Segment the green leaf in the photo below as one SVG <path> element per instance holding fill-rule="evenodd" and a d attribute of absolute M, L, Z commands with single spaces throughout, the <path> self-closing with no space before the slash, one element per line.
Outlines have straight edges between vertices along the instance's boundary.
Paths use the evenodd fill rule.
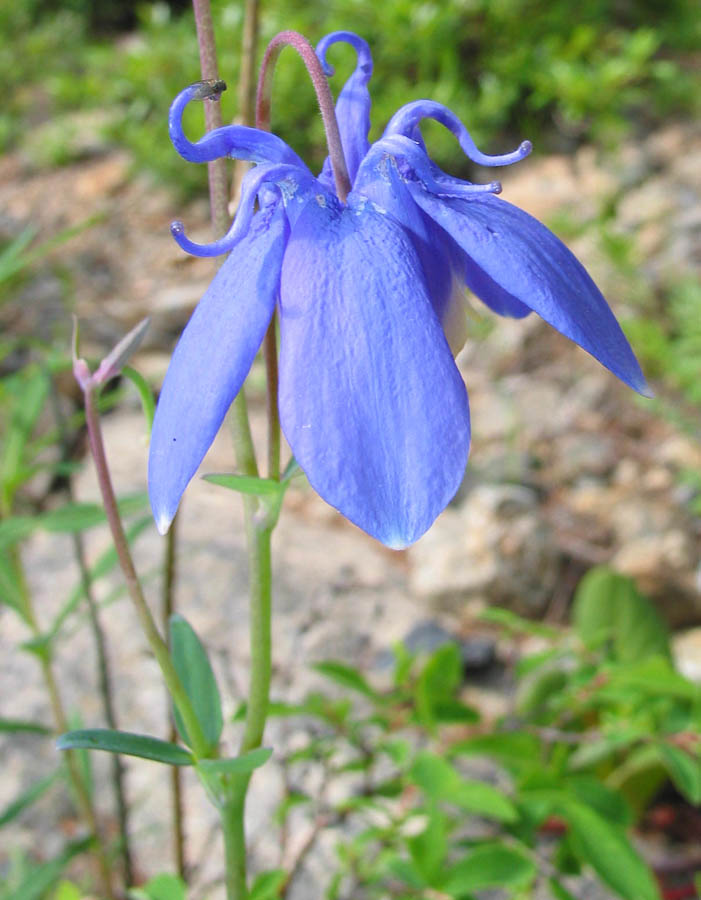
<path fill-rule="evenodd" d="M 103 507 L 95 503 L 69 503 L 43 514 L 31 517 L 14 516 L 0 522 L 0 550 L 9 548 L 24 540 L 38 529 L 43 529 L 51 533 L 68 533 L 86 530 L 104 523 L 106 519 Z M 118 506 L 121 516 L 129 516 L 140 511 L 147 505 L 148 499 L 144 492 L 123 498 L 119 501 Z"/>
<path fill-rule="evenodd" d="M 129 896 L 138 900 L 186 900 L 186 885 L 179 876 L 163 873 L 155 876 L 138 889 L 129 890 Z"/>
<path fill-rule="evenodd" d="M 38 640 L 43 643 L 50 643 L 58 634 L 67 620 L 78 607 L 85 596 L 83 584 L 79 582 L 69 597 L 58 612 L 47 630 Z M 98 558 L 89 573 L 89 579 L 91 584 L 104 577 L 118 565 L 118 556 L 114 546 L 110 545 Z M 137 520 L 126 529 L 126 536 L 130 545 L 142 532 L 153 527 L 153 518 L 151 512 L 148 515 Z"/>
<path fill-rule="evenodd" d="M 84 892 L 79 889 L 75 884 L 67 880 L 61 880 L 57 886 L 56 890 L 53 895 L 52 900 L 83 900 L 84 896 Z"/>
<path fill-rule="evenodd" d="M 54 858 L 46 862 L 33 865 L 15 888 L 3 894 L 2 900 L 38 900 L 55 884 L 61 873 L 73 857 L 89 849 L 92 841 L 92 837 L 87 837 L 70 844 L 59 854 Z"/>
<path fill-rule="evenodd" d="M 10 554 L 0 550 L 0 605 L 4 603 L 15 611 L 25 623 L 29 623 L 29 613 L 25 596 L 23 591 L 22 580 L 17 564 Z"/>
<path fill-rule="evenodd" d="M 450 699 L 448 700 L 438 701 L 433 705 L 432 710 L 434 718 L 437 723 L 452 724 L 462 723 L 465 724 L 474 724 L 480 721 L 481 717 L 479 712 L 473 707 L 457 699 Z"/>
<path fill-rule="evenodd" d="M 596 738 L 590 742 L 586 740 L 572 753 L 568 760 L 568 770 L 573 771 L 589 768 L 614 756 L 620 751 L 638 742 L 642 737 L 640 729 L 621 729 L 623 730 L 605 734 L 600 738 Z"/>
<path fill-rule="evenodd" d="M 195 766 L 206 774 L 230 775 L 248 774 L 261 766 L 271 758 L 273 752 L 272 748 L 261 747 L 250 751 L 237 757 L 213 760 L 207 759 L 200 760 Z"/>
<path fill-rule="evenodd" d="M 567 789 L 582 803 L 596 812 L 609 822 L 626 827 L 633 824 L 633 817 L 632 812 L 625 799 L 619 792 L 608 787 L 597 778 L 592 775 L 584 774 L 578 774 L 567 777 L 566 782 Z"/>
<path fill-rule="evenodd" d="M 50 532 L 74 532 L 89 529 L 106 521 L 106 516 L 102 505 L 90 503 L 70 503 L 43 515 L 39 519 L 40 526 Z M 121 498 L 118 502 L 119 513 L 124 517 L 132 515 L 144 509 L 148 502 L 148 497 L 144 492 Z"/>
<path fill-rule="evenodd" d="M 31 733 L 43 735 L 48 735 L 53 733 L 53 729 L 40 723 L 23 720 L 0 718 L 0 733 L 6 732 L 13 733 Z"/>
<path fill-rule="evenodd" d="M 59 771 L 55 771 L 33 783 L 0 812 L 0 828 L 15 819 L 18 815 L 35 802 L 49 789 L 59 775 Z"/>
<path fill-rule="evenodd" d="M 558 638 L 560 634 L 557 629 L 525 618 L 507 609 L 496 607 L 489 607 L 479 613 L 480 620 L 501 626 L 515 634 L 524 634 L 552 638 Z"/>
<path fill-rule="evenodd" d="M 419 675 L 415 690 L 414 699 L 418 719 L 425 728 L 432 729 L 438 719 L 437 708 L 453 700 L 462 676 L 462 665 L 459 649 L 455 643 L 447 643 L 436 650 L 429 659 Z"/>
<path fill-rule="evenodd" d="M 233 474 L 208 474 L 203 476 L 205 481 L 245 494 L 261 496 L 266 496 L 278 494 L 284 491 L 285 487 L 282 483 L 275 480 L 253 476 Z"/>
<path fill-rule="evenodd" d="M 249 895 L 249 900 L 276 900 L 280 895 L 281 890 L 287 878 L 287 873 L 281 869 L 275 869 L 258 874 L 254 880 Z"/>
<path fill-rule="evenodd" d="M 353 690 L 366 696 L 373 699 L 377 698 L 377 693 L 360 673 L 357 669 L 343 664 L 336 661 L 323 661 L 313 665 L 312 668 L 327 678 L 346 688 Z"/>
<path fill-rule="evenodd" d="M 553 896 L 554 900 L 578 900 L 569 891 L 565 889 L 563 885 L 553 877 L 548 879 L 548 886 Z"/>
<path fill-rule="evenodd" d="M 652 603 L 638 592 L 632 579 L 614 572 L 602 566 L 591 569 L 580 582 L 575 593 L 573 604 L 573 617 L 575 628 L 582 642 L 591 649 L 596 649 L 607 643 L 611 643 L 616 658 L 622 661 L 638 661 L 654 655 L 670 657 L 668 630 L 665 623 Z"/>
<path fill-rule="evenodd" d="M 24 540 L 31 535 L 38 526 L 38 519 L 27 516 L 12 516 L 0 521 L 0 550 L 6 549 Z"/>
<path fill-rule="evenodd" d="M 421 788 L 430 799 L 450 803 L 468 811 L 503 822 L 517 821 L 518 815 L 513 803 L 500 792 L 489 784 L 463 778 L 445 759 L 426 751 L 418 753 L 409 773 L 410 779 Z"/>
<path fill-rule="evenodd" d="M 80 729 L 63 734 L 57 741 L 57 748 L 62 750 L 75 749 L 93 749 L 132 756 L 178 766 L 192 765 L 194 761 L 190 753 L 180 746 L 150 736 L 106 729 Z"/>
<path fill-rule="evenodd" d="M 122 368 L 122 375 L 131 381 L 138 393 L 141 401 L 142 407 L 147 423 L 149 433 L 151 432 L 155 413 L 155 399 L 150 384 L 137 370 L 127 365 Z"/>
<path fill-rule="evenodd" d="M 407 839 L 408 848 L 415 867 L 425 881 L 433 887 L 438 887 L 442 880 L 439 876 L 448 850 L 445 818 L 434 802 L 430 808 L 428 825 L 424 831 Z"/>
<path fill-rule="evenodd" d="M 537 874 L 537 869 L 532 859 L 524 853 L 505 844 L 495 842 L 479 846 L 467 857 L 449 868 L 441 885 L 441 890 L 456 897 L 462 897 L 466 892 L 496 887 L 515 889 L 521 889 L 531 885 Z"/>
<path fill-rule="evenodd" d="M 182 682 L 210 748 L 217 746 L 223 727 L 223 718 L 219 690 L 206 652 L 196 633 L 185 619 L 179 615 L 173 615 L 170 620 L 171 653 L 176 670 Z M 174 714 L 178 730 L 185 741 L 189 743 L 190 738 L 176 708 Z"/>
<path fill-rule="evenodd" d="M 0 496 L 1 504 L 4 509 L 12 509 L 14 495 L 25 479 L 26 475 L 28 449 L 27 445 L 44 405 L 51 384 L 48 375 L 35 365 L 25 367 L 2 381 L 6 392 L 7 414 L 5 419 L 6 427 L 0 452 Z"/>
<path fill-rule="evenodd" d="M 394 878 L 416 890 L 419 891 L 426 887 L 426 883 L 414 865 L 412 861 L 395 855 L 390 857 L 385 864 L 388 871 Z"/>
<path fill-rule="evenodd" d="M 627 900 L 661 900 L 657 885 L 649 869 L 633 848 L 623 830 L 612 825 L 591 809 L 568 798 L 558 804 L 560 812 L 570 826 L 574 848 L 584 861 L 588 862 L 601 878 L 605 882 Z"/>
<path fill-rule="evenodd" d="M 694 805 L 701 805 L 701 758 L 691 755 L 675 745 L 665 742 L 660 742 L 657 746 L 657 751 L 662 762 L 670 777 L 680 792 Z"/>
<path fill-rule="evenodd" d="M 500 732 L 491 734 L 480 735 L 460 741 L 453 745 L 450 751 L 452 756 L 463 755 L 484 756 L 495 761 L 510 771 L 519 773 L 538 766 L 543 752 L 541 743 L 535 735 L 525 732 Z"/>
<path fill-rule="evenodd" d="M 697 701 L 701 698 L 701 688 L 674 670 L 671 664 L 667 659 L 658 656 L 648 658 L 640 662 L 618 667 L 609 673 L 609 684 L 612 689 L 617 689 L 621 687 L 633 688 L 648 697 L 672 697 Z"/>

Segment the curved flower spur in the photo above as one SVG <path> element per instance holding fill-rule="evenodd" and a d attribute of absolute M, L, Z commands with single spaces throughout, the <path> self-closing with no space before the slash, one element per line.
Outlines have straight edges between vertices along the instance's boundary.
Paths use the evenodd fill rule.
<path fill-rule="evenodd" d="M 530 142 L 503 156 L 482 155 L 457 117 L 441 104 L 421 99 L 399 109 L 376 144 L 368 144 L 372 61 L 367 42 L 350 32 L 336 32 L 322 39 L 316 51 L 327 75 L 333 74 L 325 59 L 330 45 L 341 40 L 356 48 L 357 65 L 336 101 L 337 141 L 317 178 L 289 146 L 272 133 L 242 126 L 223 126 L 192 144 L 182 132 L 184 106 L 217 88 L 193 84 L 180 93 L 170 109 L 170 138 L 186 160 L 203 163 L 225 155 L 256 163 L 244 180 L 239 209 L 227 236 L 206 246 L 193 245 L 178 222 L 171 227 L 178 244 L 195 255 L 229 254 L 196 309 L 175 350 L 157 408 L 150 451 L 149 491 L 159 531 L 166 532 L 184 491 L 213 440 L 230 405 L 243 384 L 277 303 L 280 315 L 280 374 L 278 398 L 282 429 L 295 456 L 316 491 L 347 518 L 391 548 L 402 548 L 419 539 L 454 496 L 464 474 L 471 430 L 467 394 L 453 357 L 465 341 L 463 305 L 466 286 L 497 314 L 520 318 L 534 311 L 640 393 L 647 394 L 644 377 L 628 343 L 601 293 L 576 258 L 550 231 L 526 213 L 496 197 L 500 184 L 475 185 L 446 175 L 429 159 L 421 134 L 420 123 L 430 117 L 451 130 L 466 156 L 483 166 L 511 165 L 529 155 Z"/>

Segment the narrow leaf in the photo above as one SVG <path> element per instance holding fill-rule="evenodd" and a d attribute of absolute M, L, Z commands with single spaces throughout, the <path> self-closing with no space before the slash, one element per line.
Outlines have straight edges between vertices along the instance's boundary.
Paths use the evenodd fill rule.
<path fill-rule="evenodd" d="M 205 737 L 211 748 L 217 746 L 223 727 L 223 720 L 220 695 L 214 674 L 206 652 L 196 633 L 185 619 L 179 615 L 173 615 L 170 620 L 170 631 L 171 651 L 175 667 L 193 707 Z M 177 710 L 174 710 L 177 727 L 184 740 L 190 743 L 190 738 Z"/>
<path fill-rule="evenodd" d="M 346 688 L 353 690 L 370 698 L 377 699 L 377 693 L 369 684 L 357 669 L 338 662 L 330 660 L 331 661 L 323 661 L 315 664 L 311 667 L 327 678 Z"/>
<path fill-rule="evenodd" d="M 57 741 L 57 748 L 62 750 L 75 749 L 93 749 L 122 754 L 180 766 L 192 765 L 194 761 L 190 753 L 180 746 L 149 736 L 106 729 L 81 729 L 63 734 Z"/>
<path fill-rule="evenodd" d="M 537 873 L 537 869 L 531 858 L 522 852 L 504 844 L 495 843 L 479 846 L 466 858 L 451 867 L 441 885 L 441 890 L 459 898 L 467 892 L 494 887 L 507 888 L 524 888 L 531 884 Z"/>
<path fill-rule="evenodd" d="M 660 742 L 657 747 L 660 758 L 671 779 L 682 794 L 695 806 L 701 805 L 701 758 L 697 756 L 693 757 L 682 749 L 672 744 L 665 742 Z"/>
<path fill-rule="evenodd" d="M 0 828 L 15 819 L 18 815 L 35 802 L 46 792 L 56 779 L 60 772 L 56 771 L 38 780 L 33 783 L 10 803 L 0 814 Z"/>
<path fill-rule="evenodd" d="M 622 829 L 615 827 L 589 808 L 569 800 L 561 804 L 561 813 L 570 826 L 575 848 L 579 855 L 594 868 L 600 878 L 627 900 L 660 900 L 660 893 L 651 872 L 633 848 Z"/>
<path fill-rule="evenodd" d="M 131 897 L 135 900 L 186 900 L 186 885 L 179 876 L 163 873 L 153 877 L 138 889 L 133 889 L 129 892 Z"/>
<path fill-rule="evenodd" d="M 155 413 L 155 400 L 151 386 L 141 373 L 130 366 L 124 366 L 122 370 L 122 375 L 130 380 L 134 386 L 140 398 L 144 415 L 146 419 L 149 433 L 151 432 Z"/>
<path fill-rule="evenodd" d="M 23 720 L 4 718 L 0 718 L 0 733 L 6 732 L 13 733 L 31 733 L 45 735 L 50 735 L 54 730 L 40 723 Z"/>
<path fill-rule="evenodd" d="M 248 774 L 264 764 L 271 756 L 273 752 L 272 748 L 266 748 L 260 747 L 234 758 L 211 760 L 207 759 L 201 760 L 197 763 L 197 767 L 207 774 L 218 774 L 222 775 L 233 774 Z"/>
<path fill-rule="evenodd" d="M 69 844 L 55 859 L 33 866 L 15 889 L 3 894 L 3 900 L 39 900 L 51 886 L 55 884 L 62 871 L 73 857 L 89 849 L 92 840 L 90 836 Z"/>
<path fill-rule="evenodd" d="M 431 799 L 449 803 L 470 811 L 498 821 L 511 822 L 518 818 L 517 811 L 509 799 L 489 784 L 463 778 L 445 759 L 428 752 L 421 752 L 417 756 L 408 775 Z"/>
<path fill-rule="evenodd" d="M 270 479 L 244 475 L 232 474 L 208 474 L 203 476 L 206 481 L 241 493 L 261 496 L 274 494 L 278 494 L 284 489 L 280 482 Z"/>
<path fill-rule="evenodd" d="M 259 873 L 254 880 L 249 896 L 249 900 L 275 900 L 280 896 L 280 892 L 287 878 L 287 874 L 282 868 L 265 872 Z"/>
<path fill-rule="evenodd" d="M 428 824 L 425 830 L 419 834 L 408 838 L 408 849 L 415 867 L 428 884 L 434 887 L 438 887 L 442 884 L 441 871 L 448 849 L 445 818 L 436 804 L 432 803 L 430 807 Z"/>

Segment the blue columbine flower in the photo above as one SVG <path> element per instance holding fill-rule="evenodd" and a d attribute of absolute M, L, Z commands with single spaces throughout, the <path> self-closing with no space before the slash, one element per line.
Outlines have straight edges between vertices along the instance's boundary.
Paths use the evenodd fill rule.
<path fill-rule="evenodd" d="M 358 64 L 337 100 L 336 113 L 352 185 L 345 203 L 338 201 L 328 161 L 316 178 L 297 155 L 276 135 L 243 126 L 226 126 L 191 144 L 182 132 L 182 110 L 203 92 L 196 84 L 179 93 L 170 110 L 170 136 L 182 157 L 199 163 L 228 155 L 257 163 L 244 179 L 240 207 L 228 235 L 202 247 L 190 242 L 177 222 L 172 229 L 182 247 L 201 256 L 230 253 L 197 307 L 174 352 L 157 409 L 150 451 L 149 486 L 154 515 L 162 533 L 168 528 L 184 491 L 214 438 L 255 357 L 277 303 L 280 315 L 280 371 L 279 406 L 282 428 L 296 458 L 316 491 L 350 520 L 388 546 L 401 549 L 419 538 L 455 495 L 467 461 L 470 433 L 467 393 L 453 358 L 463 342 L 461 307 L 466 286 L 496 313 L 519 318 L 533 311 L 585 349 L 633 389 L 646 394 L 646 383 L 631 349 L 604 298 L 577 259 L 548 229 L 524 212 L 496 197 L 499 184 L 476 185 L 450 177 L 430 161 L 420 131 L 421 120 L 432 117 L 453 132 L 467 157 L 482 165 L 509 165 L 531 152 L 527 141 L 515 153 L 490 157 L 478 151 L 463 124 L 445 106 L 425 99 L 407 104 L 394 115 L 380 140 L 368 144 L 372 60 L 366 42 L 349 31 L 324 37 L 316 51 L 324 67 L 329 46 L 338 40 L 350 43 L 357 51 Z"/>

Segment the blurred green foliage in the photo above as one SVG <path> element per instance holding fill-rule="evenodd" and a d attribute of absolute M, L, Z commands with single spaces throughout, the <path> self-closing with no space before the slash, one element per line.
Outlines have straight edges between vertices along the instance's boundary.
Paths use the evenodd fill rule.
<path fill-rule="evenodd" d="M 576 19 L 567 0 L 547 3 L 536 0 L 390 0 L 380 6 L 364 0 L 348 0 L 330 5 L 284 1 L 262 6 L 262 44 L 282 28 L 298 29 L 314 41 L 336 28 L 355 30 L 369 41 L 375 58 L 373 136 L 378 135 L 395 109 L 410 100 L 428 96 L 452 107 L 488 151 L 499 152 L 529 136 L 539 149 L 567 148 L 584 139 L 613 143 L 631 129 L 698 109 L 698 91 L 694 91 L 693 66 L 701 39 L 699 21 L 693 0 L 630 0 L 616 5 L 599 0 L 578 9 Z M 5 103 L 0 114 L 0 149 L 24 141 L 30 127 L 40 129 L 64 116 L 63 131 L 54 129 L 38 142 L 45 152 L 43 162 L 66 162 L 76 142 L 66 112 L 96 110 L 105 138 L 129 146 L 137 162 L 187 191 L 203 184 L 204 174 L 196 167 L 182 167 L 166 137 L 166 112 L 171 99 L 183 85 L 198 78 L 198 57 L 191 14 L 161 3 L 138 7 L 139 27 L 129 33 L 105 36 L 105 28 L 130 22 L 133 4 L 88 4 L 78 1 L 24 0 L 0 9 L 0 76 L 5 86 Z M 323 161 L 323 137 L 311 86 L 298 59 L 284 55 L 276 80 L 274 126 L 315 167 Z M 223 100 L 225 120 L 235 115 L 243 4 L 214 0 L 214 8 L 221 72 L 232 88 Z M 429 137 L 438 162 L 456 168 L 453 139 L 436 127 Z M 354 64 L 354 51 L 341 45 L 330 54 L 338 73 L 331 84 L 337 91 Z M 194 133 L 203 126 L 193 121 Z"/>

